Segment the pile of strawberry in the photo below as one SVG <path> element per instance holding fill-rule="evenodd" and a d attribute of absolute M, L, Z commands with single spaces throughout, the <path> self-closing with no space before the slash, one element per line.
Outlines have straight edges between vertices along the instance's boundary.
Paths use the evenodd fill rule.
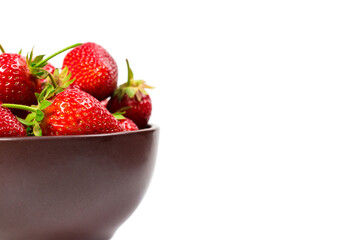
<path fill-rule="evenodd" d="M 0 44 L 0 66 L 0 137 L 23 136 L 42 136 L 75 135 L 109 133 L 127 131 L 133 131 L 147 127 L 152 108 L 151 100 L 145 89 L 150 87 L 142 80 L 134 80 L 132 71 L 129 66 L 128 60 L 126 60 L 128 71 L 128 81 L 117 88 L 118 70 L 116 62 L 104 48 L 97 44 L 89 42 L 82 44 L 76 44 L 62 50 L 46 58 L 42 55 L 33 57 L 33 51 L 25 57 L 20 54 L 6 53 Z M 58 69 L 47 62 L 53 57 L 71 48 L 64 59 L 62 68 Z"/>

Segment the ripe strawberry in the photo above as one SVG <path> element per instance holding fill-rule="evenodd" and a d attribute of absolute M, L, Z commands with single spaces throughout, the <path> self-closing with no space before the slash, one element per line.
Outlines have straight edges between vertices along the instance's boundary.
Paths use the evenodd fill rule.
<path fill-rule="evenodd" d="M 125 117 L 124 116 L 125 111 L 120 110 L 119 112 L 113 113 L 113 115 L 118 121 L 120 125 L 123 129 L 125 131 L 132 131 L 139 130 L 139 129 L 135 123 L 132 120 Z"/>
<path fill-rule="evenodd" d="M 116 90 L 118 75 L 118 70 L 116 62 L 106 50 L 100 46 L 94 43 L 89 42 L 75 48 L 66 55 L 63 62 L 63 68 L 67 66 L 70 72 L 75 80 L 72 86 L 80 89 L 90 94 L 99 100 L 103 100 L 110 96 Z"/>
<path fill-rule="evenodd" d="M 145 90 L 145 88 L 153 88 L 145 84 L 144 80 L 133 80 L 133 73 L 129 66 L 128 60 L 126 60 L 128 68 L 128 79 L 127 83 L 122 84 L 114 93 L 112 97 L 108 102 L 107 107 L 110 112 L 114 113 L 118 111 L 123 108 L 128 108 L 123 116 L 130 119 L 141 129 L 146 127 L 150 117 L 151 116 L 152 106 L 150 97 Z"/>
<path fill-rule="evenodd" d="M 138 130 L 138 128 L 136 124 L 131 120 L 127 118 L 123 118 L 125 119 L 118 119 L 119 123 L 125 132 L 126 131 L 133 131 Z"/>
<path fill-rule="evenodd" d="M 28 135 L 27 134 L 26 131 L 24 127 L 10 110 L 6 108 L 0 106 L 0 137 L 24 136 Z M 0 105 L 2 104 L 0 101 Z"/>
<path fill-rule="evenodd" d="M 43 110 L 44 117 L 40 124 L 44 136 L 45 135 L 76 135 L 89 134 L 104 133 L 119 132 L 123 130 L 116 120 L 107 109 L 102 106 L 101 103 L 89 94 L 77 89 L 68 89 L 57 95 L 50 106 L 49 106 Z"/>
<path fill-rule="evenodd" d="M 38 96 L 39 106 L 29 106 L 14 104 L 3 104 L 4 107 L 15 108 L 27 110 L 32 112 L 25 119 L 20 119 L 22 123 L 33 127 L 33 134 L 36 136 L 48 135 L 46 136 L 63 135 L 74 135 L 93 134 L 119 132 L 124 131 L 116 118 L 96 99 L 89 94 L 79 89 L 68 88 L 52 97 L 59 88 L 54 89 L 52 85 L 48 85 Z M 48 95 L 52 100 L 47 100 Z"/>
<path fill-rule="evenodd" d="M 39 91 L 38 87 L 39 83 L 38 83 L 36 78 L 32 78 L 30 69 L 29 64 L 24 57 L 19 54 L 4 53 L 0 55 L 0 101 L 9 103 L 13 103 L 29 105 L 36 103 L 36 98 L 34 93 Z"/>
<path fill-rule="evenodd" d="M 41 83 L 39 79 L 46 77 L 48 73 L 42 68 L 46 66 L 49 59 L 66 50 L 80 45 L 76 44 L 58 52 L 43 60 L 44 54 L 33 58 L 33 51 L 26 58 L 19 54 L 5 53 L 4 49 L 0 46 L 0 50 L 3 52 L 0 56 L 0 101 L 8 103 L 22 104 L 27 105 L 36 104 L 36 100 L 35 93 L 41 91 Z"/>

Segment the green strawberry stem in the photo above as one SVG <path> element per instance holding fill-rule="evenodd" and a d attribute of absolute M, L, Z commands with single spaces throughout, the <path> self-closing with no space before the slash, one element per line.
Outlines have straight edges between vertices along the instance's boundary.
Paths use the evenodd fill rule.
<path fill-rule="evenodd" d="M 129 65 L 129 62 L 127 58 L 126 60 L 128 71 L 128 77 L 127 86 L 131 86 L 131 84 L 133 80 L 133 73 Z"/>
<path fill-rule="evenodd" d="M 5 51 L 1 44 L 0 45 L 0 49 L 2 53 L 5 53 Z"/>
<path fill-rule="evenodd" d="M 38 63 L 34 66 L 35 68 L 40 66 L 42 65 L 52 58 L 65 51 L 76 47 L 82 45 L 82 43 L 79 43 L 72 45 L 57 52 L 51 55 Z"/>
<path fill-rule="evenodd" d="M 36 108 L 24 105 L 15 104 L 5 103 L 1 105 L 2 107 L 11 108 L 17 109 L 24 110 L 32 112 L 36 112 L 37 110 Z"/>
<path fill-rule="evenodd" d="M 58 85 L 54 79 L 53 75 L 49 73 L 48 76 L 49 77 L 54 88 L 58 88 Z"/>

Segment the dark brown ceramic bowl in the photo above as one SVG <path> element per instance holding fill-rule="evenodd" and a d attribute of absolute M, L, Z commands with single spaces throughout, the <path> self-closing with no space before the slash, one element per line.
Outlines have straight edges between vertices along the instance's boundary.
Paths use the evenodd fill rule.
<path fill-rule="evenodd" d="M 159 133 L 159 127 L 151 126 L 147 129 L 131 132 L 78 136 L 42 137 L 0 138 L 0 240 L 107 240 L 111 238 L 115 231 L 131 214 L 139 204 L 149 184 L 153 170 L 156 156 Z"/>

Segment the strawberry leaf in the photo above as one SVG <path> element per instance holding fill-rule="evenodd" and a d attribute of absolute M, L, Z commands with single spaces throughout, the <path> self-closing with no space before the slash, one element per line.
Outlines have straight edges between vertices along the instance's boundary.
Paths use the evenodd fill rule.
<path fill-rule="evenodd" d="M 75 78 L 73 79 L 71 79 L 71 73 L 69 72 L 67 67 L 66 67 L 60 71 L 58 68 L 56 68 L 53 74 L 48 73 L 50 74 L 48 75 L 50 79 L 48 80 L 50 80 L 52 85 L 54 86 L 56 90 L 54 93 L 55 95 L 63 91 L 72 84 L 75 80 Z"/>
<path fill-rule="evenodd" d="M 35 122 L 27 121 L 24 119 L 17 117 L 18 121 L 27 126 L 31 126 L 35 124 Z"/>
<path fill-rule="evenodd" d="M 36 113 L 35 119 L 37 122 L 41 122 L 44 117 L 44 113 L 40 110 L 37 109 L 35 113 Z"/>
<path fill-rule="evenodd" d="M 49 96 L 53 96 L 52 95 L 56 90 L 53 85 L 49 84 L 51 85 L 48 85 L 46 91 L 45 91 L 43 99 L 41 99 L 41 101 L 45 99 L 45 100 L 49 98 Z"/>
<path fill-rule="evenodd" d="M 49 62 L 42 62 L 44 63 L 37 64 L 37 67 L 41 68 L 45 67 L 48 63 Z"/>
<path fill-rule="evenodd" d="M 112 114 L 115 118 L 119 120 L 122 119 L 127 119 L 121 114 L 123 113 L 117 112 L 116 112 Z"/>
<path fill-rule="evenodd" d="M 33 128 L 33 132 L 35 136 L 42 136 L 42 131 L 40 126 L 39 123 L 36 123 Z"/>
<path fill-rule="evenodd" d="M 54 87 L 51 85 L 47 85 L 41 92 L 41 93 L 37 95 L 36 93 L 38 102 L 39 103 L 45 99 L 47 98 L 45 97 L 48 93 L 48 92 L 51 90 L 49 89 Z"/>
<path fill-rule="evenodd" d="M 37 78 L 44 79 L 50 74 L 45 70 L 41 68 L 31 68 L 31 73 L 37 77 Z"/>
<path fill-rule="evenodd" d="M 54 71 L 53 75 L 55 76 L 59 75 L 59 69 L 57 67 Z"/>
<path fill-rule="evenodd" d="M 141 91 L 144 95 L 148 95 L 148 94 L 145 89 L 140 88 L 139 91 Z"/>
<path fill-rule="evenodd" d="M 136 92 L 136 89 L 132 87 L 129 87 L 125 88 L 125 93 L 131 98 L 133 98 Z"/>
<path fill-rule="evenodd" d="M 40 56 L 36 56 L 34 60 L 33 59 L 32 64 L 34 64 L 34 65 L 43 60 L 43 59 L 45 55 L 38 55 Z"/>
<path fill-rule="evenodd" d="M 30 53 L 29 60 L 30 62 L 33 58 L 33 53 L 34 47 L 33 47 Z"/>
<path fill-rule="evenodd" d="M 30 115 L 29 113 L 25 119 L 25 121 L 31 122 L 32 121 L 35 119 L 36 113 L 35 112 L 31 112 Z"/>
<path fill-rule="evenodd" d="M 44 101 L 41 101 L 39 109 L 42 110 L 43 110 L 52 104 L 53 103 L 47 100 L 42 100 Z"/>
<path fill-rule="evenodd" d="M 64 89 L 70 86 L 76 79 L 75 78 L 70 80 L 68 79 L 66 79 L 66 78 L 70 77 L 69 78 L 71 77 L 71 73 L 69 76 L 65 78 L 65 80 L 62 87 Z"/>
<path fill-rule="evenodd" d="M 32 129 L 29 125 L 26 129 L 27 135 L 29 136 L 33 136 Z"/>
<path fill-rule="evenodd" d="M 135 95 L 137 100 L 140 102 L 142 100 L 142 96 L 141 91 L 137 91 Z"/>
<path fill-rule="evenodd" d="M 125 113 L 126 111 L 127 110 L 132 108 L 132 106 L 125 106 L 127 107 L 123 107 L 116 112 L 118 112 Z"/>

